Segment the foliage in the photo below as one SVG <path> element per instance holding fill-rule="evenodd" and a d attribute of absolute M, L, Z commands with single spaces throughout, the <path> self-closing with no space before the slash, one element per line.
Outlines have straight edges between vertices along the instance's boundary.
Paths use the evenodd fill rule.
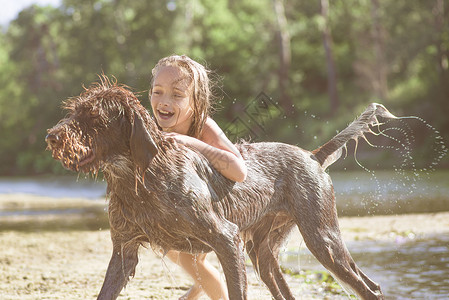
<path fill-rule="evenodd" d="M 445 0 L 419 1 L 330 1 L 328 25 L 321 15 L 319 1 L 283 1 L 290 42 L 291 62 L 288 71 L 288 93 L 292 103 L 284 103 L 279 86 L 280 59 L 279 30 L 274 11 L 274 1 L 235 0 L 170 0 L 164 1 L 128 0 L 64 0 L 59 8 L 33 6 L 24 9 L 0 35 L 0 175 L 63 171 L 45 150 L 45 132 L 65 114 L 60 110 L 62 100 L 80 93 L 83 85 L 88 85 L 103 72 L 141 92 L 141 101 L 148 106 L 147 93 L 152 67 L 162 57 L 175 53 L 184 53 L 207 65 L 221 80 L 216 91 L 220 96 L 215 117 L 222 127 L 228 127 L 238 116 L 245 116 L 245 110 L 263 91 L 287 117 L 277 113 L 275 118 L 264 121 L 263 131 L 259 130 L 253 140 L 276 140 L 300 145 L 307 149 L 314 149 L 340 130 L 372 101 L 382 102 L 396 115 L 418 115 L 441 131 L 445 141 L 449 141 L 449 8 Z M 339 107 L 332 110 L 327 89 L 328 76 L 323 40 L 323 26 L 329 26 L 332 37 L 332 53 L 336 64 Z M 422 140 L 423 151 L 418 164 L 431 161 L 432 150 L 426 150 L 433 141 Z M 427 135 L 425 126 L 412 128 L 417 136 Z M 256 128 L 254 122 L 246 125 L 254 132 Z"/>
<path fill-rule="evenodd" d="M 326 271 L 322 271 L 302 270 L 298 272 L 285 267 L 281 266 L 281 271 L 285 274 L 298 278 L 303 279 L 306 284 L 316 283 L 320 283 L 322 288 L 327 292 L 337 295 L 344 295 L 349 296 L 350 299 L 356 299 L 356 296 L 346 294 L 338 282 Z"/>

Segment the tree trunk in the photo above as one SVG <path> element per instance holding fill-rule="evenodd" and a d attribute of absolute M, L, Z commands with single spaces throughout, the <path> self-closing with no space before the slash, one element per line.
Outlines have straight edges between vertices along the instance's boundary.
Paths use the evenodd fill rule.
<path fill-rule="evenodd" d="M 331 31 L 329 27 L 329 4 L 328 0 L 321 0 L 321 15 L 323 18 L 324 22 L 322 30 L 323 30 L 323 45 L 325 50 L 327 66 L 328 80 L 328 89 L 330 104 L 330 114 L 333 115 L 338 108 L 339 104 L 337 89 L 337 78 L 334 60 L 332 50 L 332 42 Z"/>
<path fill-rule="evenodd" d="M 279 42 L 279 59 L 280 61 L 278 75 L 280 95 L 279 101 L 286 114 L 291 114 L 294 112 L 293 107 L 293 103 L 288 91 L 289 85 L 289 71 L 291 63 L 291 54 L 290 35 L 288 29 L 287 19 L 285 15 L 283 0 L 273 0 L 274 8 L 276 16 L 278 28 L 277 29 L 277 34 Z"/>
<path fill-rule="evenodd" d="M 436 0 L 433 10 L 433 13 L 435 17 L 435 29 L 439 37 L 436 42 L 437 53 L 438 67 L 438 72 L 443 93 L 444 95 L 449 95 L 449 85 L 447 84 L 449 81 L 449 48 L 444 46 L 443 36 L 445 31 L 449 32 L 449 30 L 445 28 L 445 21 L 447 10 L 445 12 L 444 0 Z"/>
<path fill-rule="evenodd" d="M 382 100 L 386 100 L 388 97 L 387 70 L 387 67 L 385 59 L 385 40 L 383 27 L 380 18 L 380 5 L 379 0 L 371 0 L 371 7 L 372 29 L 371 36 L 372 36 L 374 52 L 375 60 L 375 64 L 373 65 L 374 79 L 373 86 L 375 95 Z"/>

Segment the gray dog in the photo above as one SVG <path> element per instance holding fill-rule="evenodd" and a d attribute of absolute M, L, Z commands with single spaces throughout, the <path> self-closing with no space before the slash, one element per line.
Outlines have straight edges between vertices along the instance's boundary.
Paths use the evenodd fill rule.
<path fill-rule="evenodd" d="M 298 226 L 307 246 L 316 258 L 346 287 L 363 299 L 384 299 L 379 285 L 368 278 L 355 264 L 342 240 L 338 223 L 333 186 L 325 168 L 338 159 L 346 143 L 370 131 L 370 125 L 378 124 L 377 116 L 395 118 L 382 105 L 371 104 L 361 116 L 323 146 L 312 152 L 290 145 L 279 143 L 251 143 L 237 145 L 247 165 L 248 175 L 244 183 L 235 183 L 225 178 L 209 164 L 207 159 L 192 149 L 165 139 L 148 112 L 128 88 L 110 82 L 105 76 L 101 82 L 94 84 L 77 97 L 64 102 L 68 115 L 49 131 L 46 140 L 54 158 L 61 161 L 64 167 L 79 172 L 103 172 L 108 184 L 109 214 L 113 252 L 98 299 L 115 299 L 135 271 L 138 260 L 138 248 L 144 244 L 165 252 L 172 249 L 192 253 L 215 252 L 225 273 L 230 300 L 246 299 L 247 287 L 243 249 L 245 248 L 255 268 L 275 299 L 295 299 L 279 268 L 278 259 L 280 247 L 294 226 Z"/>

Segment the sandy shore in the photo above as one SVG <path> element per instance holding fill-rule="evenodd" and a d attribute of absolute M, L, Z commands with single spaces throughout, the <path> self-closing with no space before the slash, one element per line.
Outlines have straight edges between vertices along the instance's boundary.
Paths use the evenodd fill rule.
<path fill-rule="evenodd" d="M 0 195 L 0 237 L 0 299 L 94 299 L 100 289 L 111 253 L 111 244 L 108 229 L 100 229 L 105 214 L 104 210 L 105 202 L 80 199 L 58 199 L 56 203 L 54 199 L 24 195 Z M 408 239 L 421 238 L 432 235 L 449 233 L 449 211 L 444 213 L 350 218 L 340 218 L 340 224 L 345 241 L 362 240 Z M 140 260 L 135 277 L 122 292 L 119 299 L 176 299 L 184 293 L 190 285 L 191 281 L 179 268 L 167 259 L 162 259 L 149 250 L 141 248 Z M 298 299 L 347 299 L 340 289 L 332 285 L 318 280 L 315 275 L 305 276 L 294 276 L 286 275 L 288 282 Z M 249 299 L 271 299 L 268 291 L 257 277 L 248 262 Z M 67 210 L 64 214 L 14 215 L 5 214 L 6 211 L 24 209 L 60 209 L 61 207 Z M 296 247 L 301 239 L 298 233 L 294 231 L 286 247 Z M 82 227 L 89 219 L 95 220 L 98 228 Z M 87 215 L 79 216 L 79 207 L 88 208 Z M 208 258 L 218 267 L 218 261 L 212 253 Z M 20 229 L 26 224 L 31 225 L 27 230 Z M 41 225 L 50 223 L 50 227 Z"/>

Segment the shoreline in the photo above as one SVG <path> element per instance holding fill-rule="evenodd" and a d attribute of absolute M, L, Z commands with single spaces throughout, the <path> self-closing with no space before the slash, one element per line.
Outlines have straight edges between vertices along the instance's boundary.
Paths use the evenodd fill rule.
<path fill-rule="evenodd" d="M 94 299 L 99 292 L 110 257 L 112 248 L 109 231 L 105 226 L 97 227 L 102 222 L 107 222 L 106 201 L 95 201 L 84 199 L 58 199 L 26 195 L 14 194 L 12 195 L 0 195 L 0 252 L 0 294 L 3 299 Z M 359 217 L 343 217 L 339 219 L 344 242 L 371 240 L 380 241 L 402 239 L 409 240 L 444 234 L 449 234 L 449 212 L 419 214 Z M 136 275 L 122 292 L 119 299 L 178 299 L 189 287 L 192 281 L 178 267 L 166 258 L 160 258 L 150 249 L 141 248 L 139 254 L 140 261 L 136 269 Z M 300 276 L 285 275 L 291 289 L 296 296 L 302 299 L 348 299 L 343 291 L 323 281 L 312 270 L 312 274 Z M 268 291 L 247 261 L 248 299 L 271 299 Z M 297 248 L 302 239 L 296 229 L 289 237 L 286 248 Z M 48 214 L 36 214 L 6 215 L 4 213 L 19 210 L 41 211 L 50 210 Z M 215 266 L 219 267 L 217 257 L 212 253 L 207 257 Z M 65 209 L 67 213 L 56 215 L 51 211 Z M 25 230 L 17 230 L 19 224 L 31 225 Z M 86 209 L 82 214 L 75 209 Z M 85 225 L 92 221 L 91 227 Z M 104 217 L 103 221 L 99 220 L 99 216 Z M 204 296 L 200 299 L 209 299 Z"/>
<path fill-rule="evenodd" d="M 53 222 L 62 228 L 53 228 L 56 230 L 77 229 L 72 227 L 66 228 L 65 224 L 70 220 L 78 220 L 84 222 L 89 219 L 93 219 L 103 226 L 93 229 L 89 228 L 77 228 L 80 230 L 108 228 L 107 201 L 103 198 L 96 199 L 76 198 L 55 198 L 25 194 L 0 194 L 0 231 L 4 231 L 4 224 L 38 223 Z M 445 212 L 415 213 L 391 215 L 353 216 L 339 217 L 340 227 L 344 241 L 373 240 L 380 240 L 391 239 L 397 236 L 413 235 L 417 238 L 438 234 L 449 233 L 449 210 Z M 64 222 L 58 225 L 58 221 Z M 298 236 L 300 233 L 291 235 Z"/>

